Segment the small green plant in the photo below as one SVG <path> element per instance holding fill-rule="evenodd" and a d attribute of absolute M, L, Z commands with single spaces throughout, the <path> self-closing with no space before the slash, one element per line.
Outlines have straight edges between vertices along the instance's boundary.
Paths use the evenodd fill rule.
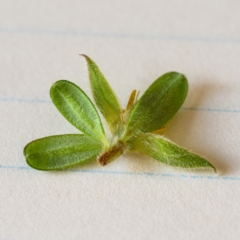
<path fill-rule="evenodd" d="M 83 55 L 87 61 L 91 88 L 96 105 L 105 119 L 112 135 L 111 139 L 107 139 L 103 126 L 98 113 L 93 103 L 83 91 L 73 83 L 66 80 L 57 81 L 51 88 L 50 95 L 53 102 L 62 115 L 74 126 L 84 134 L 71 134 L 51 136 L 30 142 L 24 149 L 24 154 L 29 165 L 34 168 L 40 170 L 57 170 L 67 168 L 88 161 L 95 159 L 103 166 L 112 161 L 122 154 L 131 151 L 136 151 L 149 156 L 161 162 L 175 167 L 190 168 L 210 168 L 216 171 L 215 167 L 205 159 L 182 148 L 173 143 L 164 137 L 161 133 L 167 123 L 181 107 L 186 97 L 188 89 L 188 82 L 184 75 L 176 72 L 170 72 L 163 75 L 154 82 L 138 100 L 138 94 L 136 90 L 131 93 L 129 99 L 126 109 L 122 108 L 114 92 L 96 64 L 87 55 Z"/>

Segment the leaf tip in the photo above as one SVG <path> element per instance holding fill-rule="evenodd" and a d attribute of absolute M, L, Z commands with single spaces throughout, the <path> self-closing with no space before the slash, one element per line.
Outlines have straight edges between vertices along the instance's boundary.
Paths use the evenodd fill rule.
<path fill-rule="evenodd" d="M 85 58 L 85 59 L 89 59 L 89 57 L 85 54 L 79 54 L 79 56 L 81 56 Z"/>
<path fill-rule="evenodd" d="M 218 175 L 217 169 L 212 165 L 212 168 L 215 174 Z"/>
<path fill-rule="evenodd" d="M 213 171 L 217 176 L 218 174 L 217 169 L 209 162 L 207 160 L 208 165 L 207 163 L 208 166 L 206 166 L 212 169 L 210 170 L 214 170 Z"/>

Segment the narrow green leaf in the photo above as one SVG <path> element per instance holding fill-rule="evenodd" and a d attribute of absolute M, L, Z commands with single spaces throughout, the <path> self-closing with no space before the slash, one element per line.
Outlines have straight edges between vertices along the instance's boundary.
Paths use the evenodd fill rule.
<path fill-rule="evenodd" d="M 99 116 L 94 105 L 85 93 L 77 86 L 73 83 L 66 80 L 60 80 L 55 83 L 51 88 L 50 93 L 52 101 L 64 117 L 73 125 L 81 131 L 87 135 L 101 141 L 107 146 L 107 142 L 103 127 Z"/>
<path fill-rule="evenodd" d="M 186 97 L 188 89 L 188 85 L 187 80 L 184 75 L 176 72 L 169 72 L 158 78 L 146 91 L 137 103 L 130 116 L 127 127 L 127 132 L 151 132 L 158 129 L 164 125 L 168 120 L 170 120 L 179 109 L 184 101 Z"/>
<path fill-rule="evenodd" d="M 30 143 L 25 147 L 24 152 L 28 165 L 36 169 L 41 170 L 55 170 L 62 169 L 68 167 L 91 160 L 95 158 L 100 154 L 102 150 L 102 143 L 84 135 L 76 134 L 67 134 L 65 135 L 60 135 L 52 136 L 36 140 Z"/>
<path fill-rule="evenodd" d="M 84 55 L 81 56 L 84 56 L 87 62 L 88 66 L 90 82 L 91 87 L 93 95 L 95 102 L 99 109 L 102 114 L 106 120 L 108 125 L 111 132 L 114 133 L 120 128 L 121 122 L 121 107 L 117 98 L 114 92 L 98 67 L 88 56 Z"/>
<path fill-rule="evenodd" d="M 130 150 L 140 152 L 149 156 L 159 161 L 172 166 L 186 168 L 212 168 L 216 172 L 215 167 L 205 159 L 180 147 L 168 140 L 161 136 L 148 133 L 142 133 L 133 138 L 129 139 L 128 143 L 130 146 Z"/>

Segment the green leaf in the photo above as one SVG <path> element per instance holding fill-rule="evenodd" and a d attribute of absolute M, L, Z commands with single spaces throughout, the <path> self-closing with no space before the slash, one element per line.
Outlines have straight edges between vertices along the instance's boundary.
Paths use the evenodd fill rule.
<path fill-rule="evenodd" d="M 107 146 L 108 144 L 100 118 L 97 112 L 95 107 L 91 101 L 85 93 L 77 86 L 73 83 L 66 80 L 60 80 L 55 83 L 51 88 L 50 93 L 52 101 L 64 117 L 74 126 L 87 135 L 103 142 Z"/>
<path fill-rule="evenodd" d="M 130 146 L 130 150 L 140 152 L 149 156 L 159 161 L 172 166 L 186 168 L 212 168 L 216 172 L 215 167 L 205 159 L 180 147 L 168 140 L 161 136 L 148 133 L 142 133 L 132 138 L 127 142 Z"/>
<path fill-rule="evenodd" d="M 84 56 L 87 62 L 88 66 L 89 75 L 91 88 L 95 102 L 99 109 L 102 114 L 106 120 L 110 130 L 112 133 L 116 133 L 116 132 L 121 126 L 121 107 L 117 98 L 114 92 L 98 67 L 88 56 L 84 55 L 81 56 Z"/>
<path fill-rule="evenodd" d="M 146 91 L 137 103 L 130 116 L 127 127 L 127 132 L 144 132 L 151 132 L 158 129 L 164 125 L 169 120 L 170 120 L 179 109 L 183 103 L 186 97 L 188 89 L 188 85 L 187 80 L 184 75 L 176 72 L 170 72 L 165 74 L 156 80 Z"/>
<path fill-rule="evenodd" d="M 91 160 L 97 157 L 101 153 L 102 149 L 102 144 L 99 142 L 91 138 L 84 135 L 78 134 L 68 134 L 64 135 L 57 135 L 39 139 L 29 143 L 24 150 L 24 154 L 26 158 L 28 165 L 36 169 L 41 170 L 58 170 Z"/>

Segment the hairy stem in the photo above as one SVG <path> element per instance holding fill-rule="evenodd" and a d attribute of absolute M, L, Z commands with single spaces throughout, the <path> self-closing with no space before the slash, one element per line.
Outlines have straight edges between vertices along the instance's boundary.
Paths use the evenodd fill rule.
<path fill-rule="evenodd" d="M 103 154 L 98 157 L 98 162 L 103 166 L 112 161 L 123 153 L 123 152 L 125 145 L 123 142 L 119 141 L 118 143 L 113 146 L 107 151 L 103 153 Z"/>

